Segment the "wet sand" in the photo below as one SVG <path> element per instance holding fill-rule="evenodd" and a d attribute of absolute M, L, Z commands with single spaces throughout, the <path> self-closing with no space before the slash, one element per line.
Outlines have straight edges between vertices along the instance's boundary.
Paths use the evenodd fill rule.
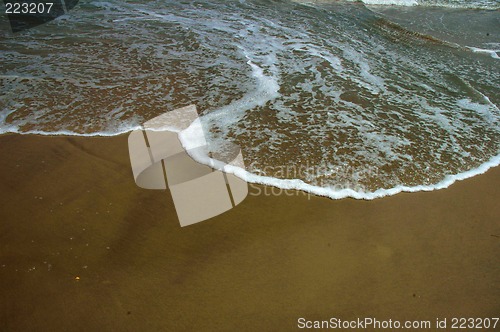
<path fill-rule="evenodd" d="M 169 192 L 138 189 L 133 181 L 129 163 L 126 136 L 106 138 L 3 135 L 0 139 L 0 191 L 2 206 L 0 213 L 0 331 L 284 331 L 297 329 L 297 318 L 326 320 L 335 317 L 345 320 L 367 317 L 397 320 L 417 319 L 434 321 L 439 317 L 498 317 L 500 305 L 500 203 L 500 168 L 455 184 L 447 189 L 434 192 L 403 194 L 372 201 L 334 200 L 303 195 L 270 197 L 249 195 L 239 207 L 208 221 L 184 228 L 179 226 Z"/>

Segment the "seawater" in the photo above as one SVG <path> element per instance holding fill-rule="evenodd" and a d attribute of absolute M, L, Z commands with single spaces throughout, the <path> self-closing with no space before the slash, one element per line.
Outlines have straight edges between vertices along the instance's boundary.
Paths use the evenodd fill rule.
<path fill-rule="evenodd" d="M 247 169 L 228 170 L 249 181 L 305 191 L 333 198 L 349 197 L 370 199 L 407 191 L 433 190 L 447 187 L 455 181 L 481 173 L 500 163 L 500 110 L 498 46 L 498 1 L 477 1 L 321 1 L 300 2 L 259 0 L 249 1 L 152 1 L 141 4 L 116 0 L 82 2 L 70 13 L 48 24 L 14 35 L 4 29 L 0 38 L 0 131 L 54 135 L 116 135 L 138 128 L 142 122 L 168 111 L 193 103 L 198 106 L 205 133 L 213 148 L 223 150 L 224 142 L 230 141 L 242 147 Z M 477 28 L 461 26 L 457 15 L 475 20 Z M 186 148 L 198 139 L 187 132 L 180 136 Z M 433 14 L 425 25 L 417 18 L 424 9 Z M 446 33 L 436 27 L 443 18 L 449 18 Z M 470 39 L 460 38 L 460 28 Z"/>

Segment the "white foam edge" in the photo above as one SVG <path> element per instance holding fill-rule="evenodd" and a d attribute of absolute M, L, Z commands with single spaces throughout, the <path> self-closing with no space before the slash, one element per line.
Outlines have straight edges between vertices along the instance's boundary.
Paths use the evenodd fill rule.
<path fill-rule="evenodd" d="M 360 1 L 364 4 L 368 6 L 394 6 L 411 7 L 415 6 L 424 7 L 439 7 L 457 9 L 469 9 L 492 10 L 497 10 L 500 8 L 497 6 L 492 6 L 488 5 L 482 6 L 477 4 L 461 3 L 447 3 L 439 2 L 423 3 L 416 0 L 346 0 L 352 2 L 358 2 Z M 311 5 L 319 3 L 326 3 L 333 2 L 336 0 L 294 0 L 294 1 Z"/>
<path fill-rule="evenodd" d="M 16 112 L 16 110 L 5 110 L 0 112 L 0 135 L 7 134 L 23 134 L 21 135 L 29 134 L 45 136 L 74 136 L 91 137 L 98 136 L 107 137 L 116 136 L 128 133 L 134 130 L 143 130 L 142 126 L 138 125 L 123 125 L 108 131 L 101 131 L 89 133 L 83 133 L 77 132 L 70 130 L 58 130 L 54 131 L 40 130 L 37 129 L 24 131 L 20 130 L 19 126 L 11 123 L 7 123 L 7 119 L 9 115 Z"/>
<path fill-rule="evenodd" d="M 415 6 L 419 5 L 417 1 L 415 0 L 362 0 L 363 3 L 367 5 L 380 5 L 399 6 Z"/>
<path fill-rule="evenodd" d="M 282 189 L 297 190 L 320 196 L 336 199 L 350 198 L 367 200 L 371 200 L 388 196 L 392 196 L 402 192 L 409 192 L 432 191 L 447 188 L 457 181 L 464 180 L 485 173 L 491 168 L 500 166 L 500 154 L 496 155 L 486 162 L 474 169 L 456 174 L 446 175 L 443 180 L 435 184 L 429 185 L 407 186 L 399 185 L 395 187 L 386 189 L 386 188 L 379 189 L 373 192 L 358 192 L 351 189 L 343 189 L 339 190 L 311 185 L 299 179 L 280 179 L 251 173 L 243 168 L 229 164 L 225 164 L 202 153 L 202 149 L 196 149 L 199 145 L 199 140 L 195 140 L 191 143 L 189 136 L 179 134 L 179 139 L 182 145 L 193 159 L 202 164 L 222 170 L 228 173 L 233 174 L 246 182 L 276 187 Z M 5 131 L 0 133 L 33 134 L 47 136 L 73 136 L 92 137 L 96 136 L 109 137 L 128 133 L 134 130 L 142 130 L 142 126 L 135 126 L 116 132 L 79 133 L 71 131 L 58 131 L 50 132 L 35 130 L 21 132 L 17 130 Z M 194 149 L 190 150 L 194 145 Z"/>
<path fill-rule="evenodd" d="M 9 134 L 14 134 L 29 135 L 27 134 L 46 136 L 69 136 L 92 137 L 108 137 L 117 136 L 129 133 L 134 130 L 143 130 L 142 126 L 133 126 L 121 129 L 117 131 L 105 131 L 89 133 L 81 133 L 69 130 L 50 131 L 36 130 L 20 131 L 18 127 L 13 125 L 8 125 L 5 127 L 0 129 L 0 135 Z"/>
<path fill-rule="evenodd" d="M 490 168 L 500 166 L 500 153 L 478 167 L 471 170 L 455 174 L 445 176 L 440 182 L 430 185 L 407 186 L 401 185 L 391 188 L 382 188 L 372 192 L 358 192 L 352 189 L 342 189 L 340 190 L 327 187 L 320 187 L 309 184 L 299 179 L 280 179 L 251 173 L 244 169 L 230 164 L 225 165 L 203 153 L 202 149 L 196 149 L 199 145 L 199 139 L 190 135 L 195 133 L 183 131 L 179 133 L 179 139 L 189 155 L 196 161 L 202 164 L 213 167 L 223 170 L 224 172 L 232 174 L 249 183 L 261 184 L 276 187 L 285 190 L 297 190 L 320 196 L 336 199 L 350 198 L 367 200 L 371 200 L 388 196 L 392 196 L 402 192 L 409 192 L 432 191 L 447 188 L 457 181 L 463 180 L 487 172 Z M 204 135 L 198 131 L 197 134 Z"/>
<path fill-rule="evenodd" d="M 496 59 L 500 59 L 500 57 L 498 54 L 499 51 L 500 53 L 500 49 L 493 50 L 477 48 L 475 47 L 471 47 L 467 46 L 468 49 L 475 53 L 480 53 L 489 54 L 492 58 Z"/>

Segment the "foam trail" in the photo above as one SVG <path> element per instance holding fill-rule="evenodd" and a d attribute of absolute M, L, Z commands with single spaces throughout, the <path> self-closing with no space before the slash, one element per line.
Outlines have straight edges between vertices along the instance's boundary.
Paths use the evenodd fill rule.
<path fill-rule="evenodd" d="M 218 162 L 210 157 L 205 153 L 209 152 L 196 148 L 200 147 L 200 143 L 205 141 L 204 133 L 201 127 L 201 123 L 207 123 L 211 125 L 216 125 L 226 134 L 230 127 L 242 119 L 247 111 L 256 107 L 265 105 L 268 102 L 280 96 L 279 91 L 279 85 L 275 77 L 265 75 L 263 69 L 251 61 L 249 56 L 246 53 L 247 63 L 252 69 L 252 77 L 257 81 L 257 86 L 255 90 L 246 94 L 244 97 L 226 106 L 204 115 L 200 118 L 201 122 L 197 121 L 193 122 L 190 126 L 179 133 L 179 139 L 184 148 L 192 158 L 201 163 L 210 166 Z"/>
<path fill-rule="evenodd" d="M 17 127 L 13 126 L 10 128 L 8 127 L 0 130 L 0 135 L 5 134 L 13 134 L 13 133 L 25 135 L 25 134 L 29 134 L 45 136 L 69 136 L 92 137 L 108 137 L 117 136 L 128 133 L 134 130 L 137 130 L 142 128 L 141 126 L 137 126 L 124 129 L 117 131 L 103 131 L 91 133 L 83 133 L 72 131 L 67 130 L 53 131 L 31 130 L 27 131 L 20 131 Z"/>
<path fill-rule="evenodd" d="M 5 120 L 8 115 L 14 112 L 14 111 L 6 113 L 0 114 L 0 135 L 5 134 L 23 134 L 21 135 L 29 134 L 45 136 L 70 136 L 93 137 L 108 137 L 117 136 L 128 133 L 134 130 L 141 129 L 142 127 L 138 125 L 125 126 L 111 130 L 88 133 L 84 133 L 67 130 L 60 130 L 54 131 L 40 130 L 34 129 L 25 131 L 21 131 L 18 126 L 11 124 L 6 124 Z"/>
<path fill-rule="evenodd" d="M 389 5 L 408 6 L 415 6 L 419 3 L 415 0 L 362 0 L 364 4 L 371 5 Z"/>
<path fill-rule="evenodd" d="M 134 130 L 141 129 L 142 126 L 131 123 L 120 123 L 120 125 L 110 129 L 101 131 L 85 133 L 65 129 L 59 130 L 41 130 L 37 129 L 25 130 L 20 129 L 19 125 L 11 123 L 7 123 L 8 116 L 16 112 L 16 110 L 5 110 L 0 112 L 0 135 L 5 134 L 31 134 L 45 136 L 62 136 L 101 137 L 106 137 L 117 136 L 128 133 Z"/>
<path fill-rule="evenodd" d="M 388 196 L 392 196 L 402 192 L 408 192 L 431 191 L 447 188 L 457 181 L 463 180 L 478 175 L 483 174 L 491 168 L 496 167 L 500 165 L 500 153 L 475 169 L 452 175 L 447 175 L 438 183 L 431 185 L 405 186 L 401 185 L 391 188 L 381 189 L 371 192 L 359 192 L 352 189 L 345 189 L 337 190 L 326 187 L 320 187 L 308 184 L 299 179 L 278 179 L 273 177 L 258 175 L 232 165 L 226 165 L 223 169 L 225 172 L 230 173 L 250 183 L 254 183 L 276 187 L 282 189 L 289 189 L 302 191 L 316 195 L 336 199 L 350 198 L 367 200 L 371 200 Z M 215 161 L 205 155 L 197 154 L 190 154 L 192 158 L 201 163 L 210 166 Z M 186 137 L 180 138 L 184 146 Z"/>
<path fill-rule="evenodd" d="M 499 51 L 500 53 L 500 49 L 492 50 L 484 49 L 473 47 L 466 47 L 469 49 L 473 52 L 476 53 L 482 53 L 489 54 L 492 58 L 496 59 L 500 59 L 500 57 L 498 54 Z"/>
<path fill-rule="evenodd" d="M 481 9 L 498 9 L 499 7 L 497 2 L 484 0 L 479 0 L 473 1 L 469 0 L 459 1 L 433 0 L 361 0 L 364 4 L 369 5 L 394 6 L 404 6 L 408 7 L 415 6 L 426 6 L 435 7 L 456 8 Z M 311 2 L 306 0 L 295 0 L 301 2 Z M 357 2 L 360 0 L 347 0 L 353 2 Z"/>
<path fill-rule="evenodd" d="M 6 120 L 9 115 L 15 112 L 15 110 L 5 110 L 1 112 L 0 113 L 0 134 L 2 134 L 12 132 L 17 132 L 18 129 L 17 126 L 11 125 L 12 124 L 7 124 Z"/>
<path fill-rule="evenodd" d="M 265 105 L 268 102 L 280 96 L 279 91 L 280 87 L 275 77 L 265 75 L 262 68 L 252 62 L 249 57 L 245 55 L 248 60 L 247 63 L 252 69 L 252 76 L 257 80 L 257 88 L 253 91 L 248 93 L 240 99 L 228 105 L 211 112 L 202 116 L 202 122 L 207 123 L 214 124 L 218 123 L 221 130 L 226 132 L 231 125 L 242 119 L 245 114 L 245 112 L 256 107 Z M 189 144 L 189 140 L 185 140 L 186 144 Z M 189 145 L 184 147 L 189 150 Z"/>

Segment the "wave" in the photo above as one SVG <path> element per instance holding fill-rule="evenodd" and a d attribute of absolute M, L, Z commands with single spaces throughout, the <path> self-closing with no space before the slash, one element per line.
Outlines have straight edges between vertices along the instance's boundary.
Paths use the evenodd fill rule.
<path fill-rule="evenodd" d="M 402 192 L 409 192 L 432 191 L 447 188 L 456 182 L 470 178 L 477 175 L 483 174 L 491 168 L 496 167 L 500 165 L 500 153 L 479 166 L 470 170 L 456 174 L 448 174 L 440 181 L 434 184 L 426 185 L 408 186 L 400 185 L 390 188 L 381 188 L 374 191 L 359 191 L 349 188 L 338 189 L 331 187 L 322 187 L 309 184 L 300 179 L 282 179 L 269 176 L 264 176 L 250 172 L 243 168 L 232 165 L 226 165 L 222 168 L 224 172 L 233 174 L 246 182 L 271 186 L 284 190 L 296 190 L 306 192 L 314 195 L 327 197 L 333 199 L 353 198 L 356 199 L 371 200 L 388 196 L 392 196 Z M 209 166 L 220 164 L 220 162 L 211 158 L 201 150 L 197 149 L 204 140 L 203 131 L 193 125 L 179 133 L 179 139 L 182 145 L 193 159 L 202 164 Z"/>
<path fill-rule="evenodd" d="M 497 155 L 474 169 L 462 173 L 446 175 L 441 181 L 435 184 L 429 185 L 407 186 L 399 185 L 395 187 L 386 189 L 381 189 L 371 192 L 361 192 L 350 189 L 341 189 L 339 190 L 326 187 L 320 187 L 308 184 L 299 179 L 280 179 L 257 175 L 231 165 L 227 166 L 224 170 L 229 173 L 231 173 L 248 182 L 272 186 L 283 189 L 292 189 L 307 192 L 315 195 L 327 197 L 333 199 L 353 198 L 356 199 L 371 200 L 388 196 L 392 196 L 402 192 L 410 192 L 431 191 L 448 188 L 457 181 L 464 180 L 485 173 L 491 168 L 496 167 L 500 165 L 500 155 Z"/>
<path fill-rule="evenodd" d="M 415 6 L 419 4 L 416 0 L 362 0 L 361 2 L 368 5 L 385 5 L 404 6 Z"/>
<path fill-rule="evenodd" d="M 466 48 L 472 51 L 472 52 L 477 53 L 489 54 L 492 58 L 496 59 L 500 59 L 500 57 L 498 54 L 500 51 L 500 49 L 491 50 L 487 49 L 483 49 L 474 47 L 468 47 Z"/>
<path fill-rule="evenodd" d="M 25 130 L 21 130 L 19 125 L 12 124 L 7 122 L 8 115 L 15 113 L 15 110 L 10 110 L 8 111 L 0 112 L 0 135 L 5 134 L 17 134 L 30 135 L 28 134 L 47 136 L 71 136 L 94 137 L 94 136 L 101 137 L 106 137 L 117 136 L 128 133 L 134 130 L 141 129 L 141 126 L 132 124 L 122 124 L 113 128 L 108 129 L 110 130 L 91 132 L 86 133 L 84 132 L 79 132 L 65 129 L 61 130 L 43 130 L 35 129 Z"/>
<path fill-rule="evenodd" d="M 389 188 L 382 188 L 372 191 L 355 190 L 351 188 L 343 188 L 339 189 L 331 186 L 320 186 L 309 184 L 298 178 L 290 179 L 284 179 L 257 174 L 247 169 L 232 165 L 224 165 L 223 170 L 236 176 L 247 182 L 271 186 L 284 190 L 296 190 L 333 199 L 351 198 L 369 200 L 395 195 L 402 192 L 432 191 L 447 188 L 457 181 L 463 180 L 487 172 L 490 168 L 500 166 L 500 153 L 477 167 L 467 171 L 456 174 L 447 174 L 439 181 L 433 184 L 411 186 L 399 185 Z M 222 121 L 224 126 L 239 121 L 247 110 L 252 108 L 257 104 L 262 104 L 279 96 L 277 78 L 264 75 L 262 68 L 253 63 L 248 57 L 248 63 L 252 68 L 253 76 L 257 85 L 255 92 L 248 94 L 240 100 L 229 106 L 205 115 L 200 118 L 202 123 Z M 212 159 L 205 151 L 198 149 L 200 143 L 205 141 L 204 132 L 197 123 L 180 132 L 178 137 L 183 147 L 193 159 L 202 164 L 209 166 L 220 164 L 218 160 Z M 462 108 L 472 110 L 490 115 L 481 105 L 473 103 L 465 99 L 459 101 L 458 105 Z M 496 111 L 500 111 L 486 96 L 477 91 Z M 245 105 L 253 107 L 245 107 L 241 110 L 234 109 L 238 106 Z"/>
<path fill-rule="evenodd" d="M 405 6 L 409 7 L 416 6 L 424 6 L 441 7 L 452 8 L 475 9 L 480 9 L 495 10 L 500 8 L 499 2 L 492 0 L 478 0 L 474 1 L 462 0 L 350 0 L 356 2 L 360 1 L 367 5 L 395 6 Z"/>
<path fill-rule="evenodd" d="M 253 63 L 247 52 L 242 48 L 243 53 L 248 61 L 246 62 L 251 68 L 252 72 L 251 76 L 256 80 L 257 84 L 256 89 L 245 94 L 242 98 L 231 103 L 231 104 L 210 112 L 203 117 L 205 122 L 217 123 L 220 129 L 227 135 L 227 129 L 242 119 L 247 111 L 257 107 L 265 105 L 268 102 L 275 99 L 280 96 L 279 89 L 278 79 L 275 74 L 272 76 L 265 75 L 262 68 Z"/>
<path fill-rule="evenodd" d="M 116 136 L 139 128 L 141 123 L 169 110 L 192 104 L 204 112 L 200 116 L 208 141 L 217 147 L 228 141 L 239 145 L 250 167 L 231 171 L 247 181 L 303 191 L 332 198 L 348 197 L 370 199 L 407 191 L 433 190 L 446 187 L 455 181 L 482 172 L 500 152 L 500 123 L 497 63 L 484 50 L 498 50 L 498 45 L 485 45 L 480 49 L 467 49 L 467 53 L 481 52 L 485 55 L 465 54 L 464 48 L 421 33 L 413 32 L 382 18 L 363 5 L 336 1 L 330 10 L 283 1 L 277 7 L 264 0 L 233 2 L 201 1 L 202 7 L 176 2 L 155 1 L 132 8 L 118 0 L 85 4 L 91 13 L 63 23 L 73 27 L 56 41 L 42 29 L 12 40 L 0 41 L 0 48 L 4 48 L 5 69 L 0 75 L 2 90 L 0 101 L 0 133 L 84 136 Z M 298 174 L 277 174 L 281 165 L 301 166 L 306 163 L 324 169 Z M 46 50 L 46 57 L 23 50 L 35 47 Z M 91 35 L 80 34 L 92 21 Z M 191 138 L 185 132 L 184 145 L 189 146 Z"/>
<path fill-rule="evenodd" d="M 456 182 L 470 178 L 485 173 L 491 168 L 500 166 L 500 153 L 478 167 L 465 172 L 447 175 L 440 181 L 434 184 L 429 185 L 407 186 L 400 185 L 390 188 L 383 188 L 370 192 L 356 191 L 349 188 L 337 189 L 329 187 L 322 187 L 309 184 L 300 179 L 283 179 L 251 173 L 244 169 L 231 165 L 226 165 L 223 171 L 233 174 L 238 177 L 247 182 L 275 187 L 284 190 L 296 190 L 333 199 L 353 198 L 356 199 L 371 200 L 388 196 L 392 196 L 402 192 L 434 191 L 447 188 Z M 72 131 L 64 130 L 50 132 L 38 130 L 31 130 L 22 132 L 14 126 L 1 126 L 2 130 L 0 134 L 14 133 L 26 135 L 31 134 L 46 136 L 71 136 L 94 137 L 108 137 L 117 136 L 129 133 L 134 130 L 143 128 L 140 126 L 133 126 L 119 130 L 88 133 L 81 133 Z M 200 138 L 188 135 L 192 133 L 200 133 L 200 131 L 187 130 L 179 135 L 181 143 L 186 150 L 200 151 L 192 148 L 199 146 Z M 195 154 L 190 154 L 196 161 L 209 166 L 214 164 L 214 160 L 205 155 Z M 4 116 L 0 116 L 0 122 L 6 118 Z"/>

